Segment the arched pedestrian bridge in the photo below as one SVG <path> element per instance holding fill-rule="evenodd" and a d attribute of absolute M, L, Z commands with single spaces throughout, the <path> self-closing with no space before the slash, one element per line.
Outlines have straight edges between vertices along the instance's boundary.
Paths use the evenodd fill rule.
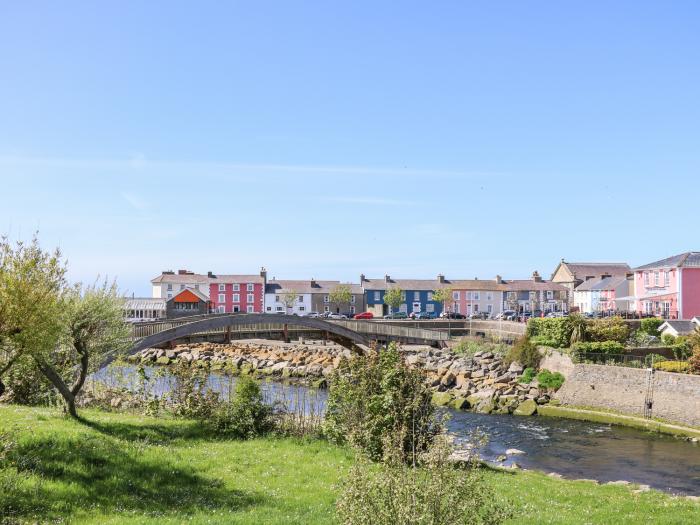
<path fill-rule="evenodd" d="M 321 335 L 335 340 L 346 347 L 355 348 L 361 345 L 368 346 L 373 342 L 385 343 L 391 341 L 419 344 L 443 345 L 448 339 L 448 334 L 442 331 L 410 327 L 395 326 L 371 321 L 351 320 L 329 320 L 291 315 L 265 314 L 212 314 L 151 323 L 135 324 L 132 329 L 134 344 L 128 354 L 132 354 L 147 348 L 159 346 L 179 340 L 200 336 L 219 335 L 230 340 L 232 335 L 255 334 L 265 333 L 274 334 L 286 334 L 290 331 L 298 330 L 320 332 Z"/>

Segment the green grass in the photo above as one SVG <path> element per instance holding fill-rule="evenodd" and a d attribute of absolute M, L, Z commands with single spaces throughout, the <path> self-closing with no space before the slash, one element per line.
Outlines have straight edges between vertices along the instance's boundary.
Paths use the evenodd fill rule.
<path fill-rule="evenodd" d="M 84 422 L 67 420 L 55 410 L 0 405 L 0 432 L 9 431 L 17 443 L 8 460 L 17 466 L 0 469 L 0 523 L 47 522 L 90 523 L 172 523 L 321 524 L 332 523 L 337 484 L 353 460 L 349 451 L 318 441 L 270 438 L 242 442 L 211 439 L 196 422 L 83 410 Z M 675 498 L 656 492 L 633 494 L 629 488 L 558 480 L 533 472 L 506 473 L 486 471 L 486 482 L 493 486 L 498 497 L 512 501 L 518 513 L 511 523 L 690 523 L 700 523 L 700 504 L 682 498 Z"/>

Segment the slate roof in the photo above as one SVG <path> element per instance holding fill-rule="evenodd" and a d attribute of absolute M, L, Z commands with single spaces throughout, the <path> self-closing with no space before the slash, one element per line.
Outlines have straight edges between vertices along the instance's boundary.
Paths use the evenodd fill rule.
<path fill-rule="evenodd" d="M 390 288 L 397 287 L 405 291 L 431 291 L 450 286 L 449 281 L 442 284 L 436 279 L 391 279 L 387 282 L 384 278 L 379 279 L 365 279 L 361 284 L 365 290 L 386 290 Z"/>
<path fill-rule="evenodd" d="M 526 280 L 516 280 L 504 281 L 505 289 L 507 291 L 568 291 L 568 288 L 560 284 L 549 281 L 535 281 L 531 279 Z"/>
<path fill-rule="evenodd" d="M 603 279 L 589 279 L 578 286 L 575 290 L 578 291 L 603 290 L 614 290 L 626 281 L 626 277 L 608 277 Z"/>
<path fill-rule="evenodd" d="M 607 274 L 612 275 L 618 275 L 625 274 L 631 270 L 630 266 L 626 263 L 606 263 L 570 262 L 563 261 L 561 264 L 565 265 L 574 276 L 576 279 L 584 279 L 588 276 L 596 276 L 596 277 Z"/>
<path fill-rule="evenodd" d="M 689 334 L 693 332 L 697 326 L 693 321 L 683 320 L 668 320 L 658 328 L 661 333 L 665 327 L 669 326 L 674 329 L 677 333 L 681 335 L 685 335 Z"/>
<path fill-rule="evenodd" d="M 447 286 L 455 290 L 484 291 L 502 291 L 506 289 L 506 285 L 495 280 L 488 280 L 475 279 L 471 280 L 454 280 L 446 281 L 446 286 Z"/>
<path fill-rule="evenodd" d="M 323 281 L 315 280 L 312 286 L 311 280 L 270 280 L 266 286 L 265 293 L 270 294 L 275 294 L 286 293 L 293 291 L 299 294 L 325 294 L 329 293 L 336 287 L 342 284 L 349 286 L 352 294 L 361 295 L 364 293 L 362 289 L 358 284 L 350 283 L 342 283 L 339 281 Z"/>
<path fill-rule="evenodd" d="M 248 283 L 264 283 L 264 278 L 256 274 L 247 275 L 227 274 L 214 274 L 214 278 L 204 274 L 196 274 L 192 273 L 184 274 L 169 274 L 163 273 L 150 281 L 154 284 L 164 283 L 183 284 L 192 283 L 203 284 Z"/>
<path fill-rule="evenodd" d="M 639 270 L 659 268 L 670 267 L 700 267 L 700 252 L 695 251 L 693 252 L 687 252 L 637 267 L 635 270 Z"/>

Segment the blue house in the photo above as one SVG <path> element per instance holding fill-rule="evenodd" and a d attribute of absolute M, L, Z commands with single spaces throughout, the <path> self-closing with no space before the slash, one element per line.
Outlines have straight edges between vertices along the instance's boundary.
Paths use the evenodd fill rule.
<path fill-rule="evenodd" d="M 427 312 L 439 316 L 442 311 L 442 304 L 433 300 L 433 291 L 448 285 L 443 275 L 438 275 L 437 280 L 391 279 L 389 275 L 385 275 L 383 279 L 369 279 L 361 274 L 360 283 L 364 291 L 367 308 L 376 318 L 392 313 L 390 307 L 384 303 L 384 295 L 390 288 L 400 288 L 403 293 L 403 300 L 398 311 L 408 313 Z"/>

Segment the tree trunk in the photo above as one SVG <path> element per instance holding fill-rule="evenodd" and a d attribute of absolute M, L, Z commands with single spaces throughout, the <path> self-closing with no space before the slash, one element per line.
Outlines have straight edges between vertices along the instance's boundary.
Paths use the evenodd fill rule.
<path fill-rule="evenodd" d="M 77 418 L 77 413 L 75 403 L 75 396 L 57 372 L 47 363 L 41 359 L 35 358 L 39 369 L 45 376 L 56 388 L 64 399 L 66 403 L 68 412 L 72 417 Z"/>
<path fill-rule="evenodd" d="M 79 375 L 74 384 L 70 390 L 74 397 L 78 395 L 83 386 L 86 379 L 89 367 L 89 355 L 87 351 L 83 346 L 79 344 L 74 344 L 75 348 L 80 356 L 80 368 Z"/>

